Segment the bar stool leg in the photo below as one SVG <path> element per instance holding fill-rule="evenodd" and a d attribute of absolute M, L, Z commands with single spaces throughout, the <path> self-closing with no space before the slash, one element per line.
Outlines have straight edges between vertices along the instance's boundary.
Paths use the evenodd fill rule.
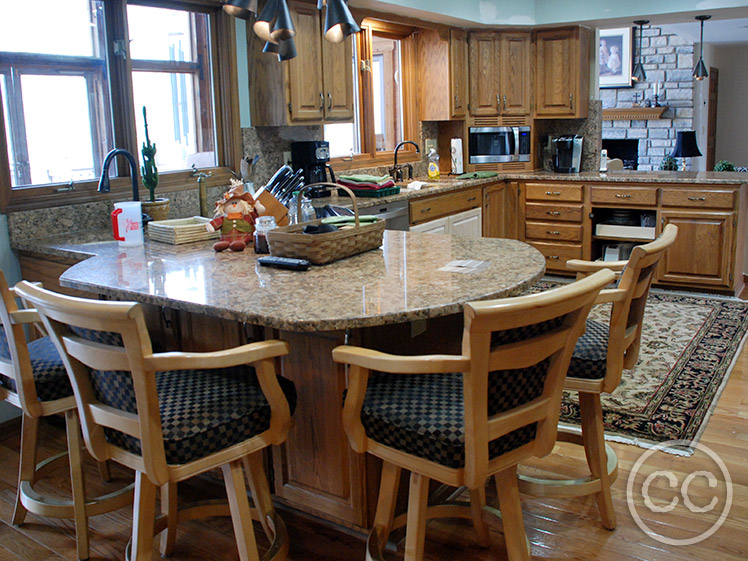
<path fill-rule="evenodd" d="M 178 496 L 177 483 L 173 482 L 168 482 L 160 488 L 161 494 L 160 501 L 161 511 L 166 517 L 166 529 L 161 533 L 160 542 L 160 552 L 162 556 L 167 556 L 171 554 L 175 546 L 178 521 Z"/>
<path fill-rule="evenodd" d="M 485 486 L 469 490 L 470 498 L 470 503 L 472 518 L 477 537 L 477 541 L 480 546 L 485 547 L 490 546 L 490 539 L 488 527 L 483 517 L 483 509 L 486 504 L 486 495 Z"/>
<path fill-rule="evenodd" d="M 12 524 L 17 525 L 22 525 L 28 512 L 21 502 L 21 485 L 23 481 L 29 481 L 33 484 L 35 478 L 36 462 L 36 446 L 38 435 L 38 431 L 39 419 L 22 414 L 22 427 L 20 453 L 20 462 L 15 506 L 12 520 Z"/>
<path fill-rule="evenodd" d="M 502 519 L 505 542 L 509 561 L 531 561 L 528 543 L 526 537 L 520 499 L 515 465 L 496 474 L 495 479 Z"/>
<path fill-rule="evenodd" d="M 405 546 L 404 561 L 422 561 L 423 557 L 427 516 L 428 490 L 429 486 L 429 478 L 415 472 L 411 472 L 410 480 L 407 519 L 406 539 Z"/>
<path fill-rule="evenodd" d="M 600 395 L 579 391 L 581 425 L 585 452 L 589 468 L 593 477 L 599 479 L 600 485 L 600 491 L 595 494 L 603 526 L 611 531 L 616 528 L 616 518 L 611 495 L 611 488 L 612 482 L 607 470 L 607 456 L 604 438 L 604 431 Z"/>
<path fill-rule="evenodd" d="M 89 559 L 89 541 L 86 509 L 85 486 L 82 473 L 81 440 L 80 428 L 77 409 L 69 409 L 65 413 L 68 451 L 73 503 L 74 521 L 76 530 L 77 554 L 79 559 L 85 560 Z"/>
<path fill-rule="evenodd" d="M 154 530 L 156 493 L 157 488 L 144 473 L 137 471 L 135 477 L 135 494 L 133 508 L 133 533 L 131 547 L 131 555 L 128 561 L 151 561 L 152 557 Z"/>
<path fill-rule="evenodd" d="M 239 555 L 241 561 L 259 561 L 259 556 L 254 535 L 251 512 L 245 486 L 241 459 L 227 464 L 223 464 L 222 468 L 236 541 Z"/>
<path fill-rule="evenodd" d="M 256 510 L 258 511 L 260 522 L 265 533 L 269 540 L 274 540 L 275 531 L 269 527 L 268 519 L 272 517 L 274 511 L 269 486 L 263 464 L 263 458 L 262 451 L 259 451 L 243 458 L 243 462 L 250 488 Z"/>

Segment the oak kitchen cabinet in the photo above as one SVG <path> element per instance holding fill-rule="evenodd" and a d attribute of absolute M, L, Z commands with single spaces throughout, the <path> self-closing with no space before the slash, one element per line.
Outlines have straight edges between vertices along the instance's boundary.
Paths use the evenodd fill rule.
<path fill-rule="evenodd" d="M 590 30 L 584 26 L 535 31 L 535 118 L 583 118 L 588 116 L 590 56 Z"/>
<path fill-rule="evenodd" d="M 313 124 L 352 121 L 354 115 L 352 38 L 348 37 L 341 43 L 332 43 L 323 39 L 324 21 L 315 4 L 288 3 L 296 31 L 295 41 L 298 53 L 297 58 L 279 64 L 276 56 L 262 52 L 264 43 L 248 28 L 248 55 L 251 117 L 253 126 L 279 126 L 295 124 Z"/>
<path fill-rule="evenodd" d="M 499 182 L 483 185 L 483 237 L 496 237 L 514 239 L 519 239 L 518 227 L 520 223 L 518 207 L 520 186 L 518 182 L 514 181 L 497 181 Z"/>
<path fill-rule="evenodd" d="M 436 195 L 412 200 L 409 206 L 410 218 L 410 230 L 415 232 L 436 233 L 474 237 L 482 237 L 482 187 L 475 187 L 440 195 Z"/>
<path fill-rule="evenodd" d="M 532 45 L 530 32 L 511 32 L 473 31 L 468 35 L 470 99 L 469 112 L 471 117 L 493 117 L 528 116 L 532 109 L 532 92 L 531 83 L 532 61 Z M 498 125 L 506 124 L 513 125 L 530 123 L 512 121 L 508 124 L 498 121 L 494 123 L 479 123 Z"/>
<path fill-rule="evenodd" d="M 439 121 L 465 118 L 467 114 L 468 94 L 468 59 L 467 32 L 462 29 L 451 29 L 441 33 L 431 29 L 422 29 L 417 36 L 419 115 L 421 121 Z"/>

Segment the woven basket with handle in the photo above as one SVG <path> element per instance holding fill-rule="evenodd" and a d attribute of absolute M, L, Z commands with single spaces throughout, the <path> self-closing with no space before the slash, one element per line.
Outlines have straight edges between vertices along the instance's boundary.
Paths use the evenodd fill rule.
<path fill-rule="evenodd" d="M 352 200 L 355 217 L 355 227 L 319 234 L 303 234 L 303 228 L 308 225 L 317 225 L 321 223 L 321 219 L 268 230 L 267 235 L 271 255 L 277 256 L 306 259 L 316 265 L 326 264 L 350 256 L 381 247 L 386 221 L 382 219 L 366 224 L 360 225 L 358 207 L 354 193 L 346 187 L 338 184 L 321 182 L 305 186 L 299 193 L 299 201 L 305 191 L 312 187 L 321 186 L 329 186 L 345 190 Z M 298 205 L 298 215 L 301 220 L 301 205 Z"/>

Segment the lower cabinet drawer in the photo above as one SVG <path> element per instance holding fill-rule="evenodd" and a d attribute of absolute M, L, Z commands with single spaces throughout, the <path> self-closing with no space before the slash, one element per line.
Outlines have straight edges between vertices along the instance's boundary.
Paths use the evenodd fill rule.
<path fill-rule="evenodd" d="M 582 241 L 582 224 L 570 224 L 547 222 L 533 222 L 527 221 L 525 231 L 526 238 L 533 239 L 570 241 Z"/>
<path fill-rule="evenodd" d="M 567 261 L 571 259 L 582 259 L 582 244 L 556 244 L 548 242 L 544 242 L 528 241 L 528 243 L 540 251 L 545 256 L 546 262 L 546 269 L 551 270 L 565 270 Z"/>
<path fill-rule="evenodd" d="M 527 219 L 540 221 L 547 220 L 573 222 L 582 222 L 583 212 L 583 205 L 558 205 L 542 203 L 527 202 L 525 208 L 525 215 Z"/>
<path fill-rule="evenodd" d="M 482 206 L 482 187 L 475 187 L 461 190 L 437 196 L 414 200 L 409 204 L 410 212 L 410 221 L 411 225 L 429 221 L 441 217 Z"/>
<path fill-rule="evenodd" d="M 590 191 L 590 199 L 593 204 L 631 204 L 653 206 L 657 204 L 657 187 L 603 187 L 593 186 Z"/>
<path fill-rule="evenodd" d="M 705 190 L 701 191 L 695 190 L 691 191 L 682 189 L 671 189 L 663 188 L 661 191 L 661 201 L 663 206 L 676 207 L 680 207 L 733 209 L 735 205 L 735 199 L 737 195 L 737 191 L 718 190 Z"/>

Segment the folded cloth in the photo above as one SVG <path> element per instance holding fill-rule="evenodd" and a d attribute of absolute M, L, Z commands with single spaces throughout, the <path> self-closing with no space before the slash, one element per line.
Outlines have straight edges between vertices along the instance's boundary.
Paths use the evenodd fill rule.
<path fill-rule="evenodd" d="M 355 189 L 382 189 L 392 187 L 395 185 L 394 181 L 391 179 L 381 184 L 377 183 L 367 182 L 353 182 L 338 178 L 337 183 L 341 185 Z"/>
<path fill-rule="evenodd" d="M 470 172 L 457 176 L 457 179 L 480 179 L 493 177 L 499 174 L 495 171 L 476 171 L 474 172 Z"/>
<path fill-rule="evenodd" d="M 365 174 L 356 174 L 354 175 L 339 175 L 338 178 L 349 182 L 360 183 L 372 183 L 381 184 L 393 180 L 389 175 L 377 176 Z"/>

